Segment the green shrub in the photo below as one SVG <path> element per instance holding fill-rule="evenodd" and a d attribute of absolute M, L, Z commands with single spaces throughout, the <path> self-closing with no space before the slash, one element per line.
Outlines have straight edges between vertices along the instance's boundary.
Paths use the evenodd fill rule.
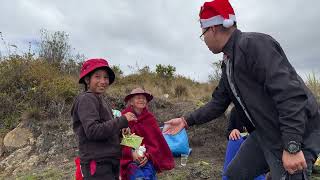
<path fill-rule="evenodd" d="M 0 78 L 0 102 L 1 100 L 0 109 L 1 116 L 0 119 L 0 127 L 12 129 L 20 120 L 19 116 L 24 112 L 33 107 L 43 112 L 51 117 L 55 117 L 68 110 L 68 105 L 72 103 L 74 97 L 78 94 L 79 90 L 77 81 L 77 77 L 61 71 L 58 67 L 53 66 L 45 60 L 37 59 L 30 59 L 19 56 L 11 56 L 0 62 L 0 77 L 7 77 L 5 78 Z"/>
<path fill-rule="evenodd" d="M 161 76 L 160 77 L 172 79 L 176 70 L 176 68 L 170 65 L 166 65 L 168 66 L 159 64 L 157 65 L 156 66 L 156 71 L 157 75 Z"/>
<path fill-rule="evenodd" d="M 119 78 L 123 76 L 123 71 L 121 70 L 119 65 L 115 65 L 111 66 L 111 69 L 114 71 L 116 78 Z"/>
<path fill-rule="evenodd" d="M 14 129 L 18 124 L 20 120 L 19 117 L 20 116 L 16 113 L 11 114 L 10 116 L 4 117 L 3 122 L 3 128 L 10 130 Z"/>

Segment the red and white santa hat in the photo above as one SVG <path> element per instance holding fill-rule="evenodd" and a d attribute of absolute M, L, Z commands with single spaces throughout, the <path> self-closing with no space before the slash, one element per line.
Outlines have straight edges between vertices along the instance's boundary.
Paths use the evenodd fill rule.
<path fill-rule="evenodd" d="M 203 6 L 202 6 L 199 14 L 200 18 L 200 20 L 201 28 L 205 28 L 210 27 L 216 25 L 222 25 L 227 28 L 232 27 L 235 21 L 236 23 L 236 19 L 234 11 L 231 5 L 228 0 L 214 0 L 210 2 L 205 2 Z"/>

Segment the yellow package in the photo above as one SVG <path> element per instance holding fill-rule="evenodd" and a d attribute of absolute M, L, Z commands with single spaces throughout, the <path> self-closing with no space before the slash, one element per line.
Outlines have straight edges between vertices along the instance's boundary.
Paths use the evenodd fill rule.
<path fill-rule="evenodd" d="M 320 166 L 320 156 L 319 156 L 315 163 L 316 166 Z"/>
<path fill-rule="evenodd" d="M 141 145 L 143 138 L 143 137 L 138 136 L 134 134 L 129 134 L 131 135 L 123 135 L 123 138 L 120 144 L 126 146 L 131 147 L 135 149 L 139 149 L 137 148 Z"/>

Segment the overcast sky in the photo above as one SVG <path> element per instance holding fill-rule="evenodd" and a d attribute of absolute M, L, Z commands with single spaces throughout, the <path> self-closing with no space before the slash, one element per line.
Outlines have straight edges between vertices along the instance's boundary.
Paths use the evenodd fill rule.
<path fill-rule="evenodd" d="M 199 38 L 201 30 L 198 21 L 199 7 L 206 1 L 200 0 L 110 0 L 26 0 L 1 0 L 0 9 L 0 30 L 7 43 L 18 45 L 18 52 L 25 52 L 28 46 L 28 42 L 33 42 L 34 48 L 40 36 L 39 29 L 44 28 L 52 32 L 57 31 L 66 31 L 70 36 L 70 43 L 73 48 L 87 57 L 102 57 L 108 59 L 111 64 L 119 65 L 126 74 L 132 72 L 128 65 L 135 66 L 136 63 L 141 67 L 148 65 L 154 70 L 156 64 L 170 64 L 176 67 L 178 73 L 199 81 L 206 81 L 211 70 L 210 64 L 220 59 L 222 55 L 213 55 Z M 301 76 L 305 78 L 308 73 L 313 72 L 320 74 L 320 38 L 319 31 L 320 25 L 319 0 L 303 1 L 299 0 L 270 0 L 266 1 L 248 0 L 230 0 L 236 14 L 239 29 L 243 31 L 255 31 L 269 34 L 279 41 L 291 62 Z M 1 40 L 0 45 L 0 52 L 5 56 L 6 51 Z M 12 46 L 11 51 L 16 50 Z"/>

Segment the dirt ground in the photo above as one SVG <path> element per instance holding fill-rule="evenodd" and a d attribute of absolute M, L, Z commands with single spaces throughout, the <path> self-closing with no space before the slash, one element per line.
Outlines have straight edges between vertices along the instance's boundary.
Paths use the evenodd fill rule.
<path fill-rule="evenodd" d="M 224 156 L 227 140 L 225 134 L 226 124 L 223 117 L 216 120 L 203 125 L 198 126 L 190 128 L 188 131 L 190 146 L 192 148 L 192 152 L 188 159 L 187 166 L 180 166 L 180 158 L 175 158 L 176 168 L 173 170 L 159 174 L 159 180 L 181 180 L 188 179 L 192 180 L 197 179 L 221 179 L 222 170 L 223 168 Z"/>
<path fill-rule="evenodd" d="M 159 180 L 170 180 L 205 179 L 221 179 L 222 170 L 226 145 L 227 141 L 226 136 L 226 123 L 227 125 L 226 118 L 222 117 L 215 120 L 205 124 L 201 125 L 197 125 L 192 127 L 187 131 L 189 138 L 190 148 L 192 148 L 192 152 L 188 159 L 187 165 L 183 167 L 180 164 L 180 158 L 175 158 L 176 166 L 174 170 L 169 171 L 158 174 Z M 184 102 L 171 104 L 164 101 L 159 100 L 152 104 L 151 103 L 151 108 L 160 122 L 160 123 L 173 118 L 188 114 L 188 113 L 197 108 L 194 103 L 188 102 Z"/>
<path fill-rule="evenodd" d="M 227 122 L 225 117 L 223 116 L 215 120 L 202 125 L 197 125 L 188 129 L 189 142 L 192 149 L 192 152 L 188 159 L 187 166 L 180 166 L 180 158 L 175 158 L 176 166 L 173 170 L 164 172 L 159 174 L 158 175 L 159 180 L 184 180 L 221 179 L 224 159 L 227 140 L 226 135 L 226 126 Z M 56 158 L 52 159 L 51 163 L 37 166 L 32 171 L 26 172 L 14 177 L 0 174 L 0 179 L 16 179 L 27 180 L 50 179 L 54 180 L 59 179 L 65 179 L 67 180 L 74 179 L 75 166 L 73 161 L 74 155 L 73 153 L 59 152 Z M 159 121 L 160 125 L 167 120 L 185 115 L 198 107 L 192 102 L 171 103 L 164 100 L 158 99 L 150 104 L 150 108 Z M 311 179 L 315 180 L 320 178 L 315 176 Z"/>

